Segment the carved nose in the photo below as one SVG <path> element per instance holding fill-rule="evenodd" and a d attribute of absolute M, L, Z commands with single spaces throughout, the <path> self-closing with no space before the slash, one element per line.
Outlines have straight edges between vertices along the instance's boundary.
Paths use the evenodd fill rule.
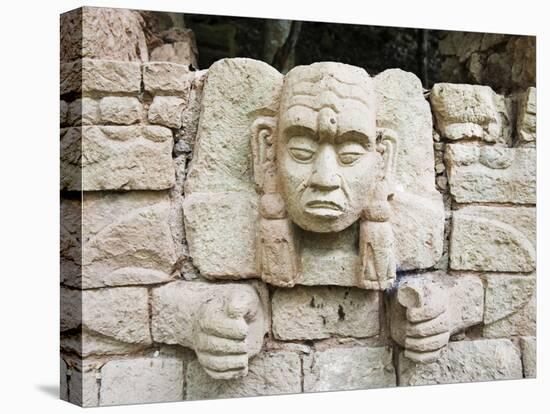
<path fill-rule="evenodd" d="M 330 191 L 338 189 L 340 186 L 340 178 L 337 173 L 338 165 L 335 150 L 326 144 L 324 144 L 321 148 L 315 161 L 312 175 L 309 183 L 311 187 L 321 190 Z"/>

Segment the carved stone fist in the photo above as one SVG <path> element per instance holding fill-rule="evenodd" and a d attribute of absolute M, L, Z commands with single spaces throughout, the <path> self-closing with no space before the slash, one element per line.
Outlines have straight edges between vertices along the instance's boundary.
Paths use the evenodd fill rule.
<path fill-rule="evenodd" d="M 202 304 L 196 316 L 193 332 L 193 345 L 199 361 L 206 372 L 215 379 L 232 379 L 245 376 L 248 372 L 248 360 L 259 352 L 262 346 L 265 329 L 265 321 L 264 312 L 258 294 L 254 288 L 248 285 L 243 284 L 232 286 L 222 293 L 212 297 Z"/>
<path fill-rule="evenodd" d="M 426 284 L 420 286 L 409 283 L 398 288 L 397 297 L 398 302 L 406 308 L 406 317 L 407 321 L 404 340 L 405 356 L 414 361 L 426 363 L 435 361 L 439 356 L 442 350 L 448 343 L 450 336 L 450 326 L 449 313 L 447 309 L 448 303 L 448 293 L 442 290 L 440 285 Z"/>

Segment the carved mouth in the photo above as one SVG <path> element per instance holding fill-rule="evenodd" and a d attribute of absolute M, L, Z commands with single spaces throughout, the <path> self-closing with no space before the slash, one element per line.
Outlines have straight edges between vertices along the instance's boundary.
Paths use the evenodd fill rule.
<path fill-rule="evenodd" d="M 343 211 L 343 208 L 338 204 L 334 202 L 326 200 L 314 200 L 306 203 L 306 208 L 311 209 L 322 209 L 333 210 L 339 212 Z"/>

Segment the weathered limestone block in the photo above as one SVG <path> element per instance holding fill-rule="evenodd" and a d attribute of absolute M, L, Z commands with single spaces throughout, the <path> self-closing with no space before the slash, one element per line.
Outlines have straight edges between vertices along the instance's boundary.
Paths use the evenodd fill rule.
<path fill-rule="evenodd" d="M 182 114 L 186 104 L 186 100 L 178 97 L 160 96 L 155 96 L 149 108 L 148 117 L 150 123 L 162 125 L 171 128 L 180 128 L 182 125 Z"/>
<path fill-rule="evenodd" d="M 529 337 L 521 337 L 520 342 L 522 353 L 523 373 L 526 378 L 535 378 L 537 369 L 536 368 L 536 338 L 533 336 Z"/>
<path fill-rule="evenodd" d="M 201 108 L 202 98 L 202 93 L 206 77 L 207 70 L 193 72 L 194 75 L 191 79 L 191 87 L 186 107 L 182 114 L 182 119 L 180 133 L 180 139 L 176 144 L 174 149 L 176 153 L 184 153 L 188 154 L 192 152 L 196 138 Z"/>
<path fill-rule="evenodd" d="M 207 375 L 196 360 L 191 362 L 188 367 L 186 379 L 186 399 L 190 400 L 220 398 L 227 398 L 296 393 L 301 392 L 301 364 L 299 356 L 295 353 L 283 351 L 284 352 L 268 352 L 260 354 L 251 360 L 248 375 L 240 379 L 230 381 L 216 380 Z"/>
<path fill-rule="evenodd" d="M 313 353 L 304 357 L 304 392 L 314 392 L 376 388 L 396 386 L 396 375 L 392 360 L 392 349 L 388 347 L 371 348 L 367 347 L 355 347 L 351 348 L 335 348 Z"/>
<path fill-rule="evenodd" d="M 60 289 L 60 332 L 77 328 L 81 324 L 82 316 L 82 293 L 80 290 L 63 288 Z"/>
<path fill-rule="evenodd" d="M 177 256 L 169 222 L 171 208 L 169 196 L 166 192 L 130 192 L 126 193 L 87 193 L 83 195 L 82 224 L 83 243 L 82 248 L 82 287 L 86 289 L 108 286 L 161 283 L 172 280 L 177 274 L 175 267 Z"/>
<path fill-rule="evenodd" d="M 535 277 L 519 275 L 506 275 L 485 275 L 487 283 L 485 299 L 484 318 L 484 323 L 487 325 L 497 321 L 514 313 L 526 306 L 535 291 L 535 286 L 536 282 Z"/>
<path fill-rule="evenodd" d="M 391 336 L 399 344 L 405 348 L 405 356 L 416 361 L 426 361 L 430 362 L 436 359 L 447 344 L 450 336 L 458 332 L 462 332 L 468 327 L 481 323 L 483 319 L 484 291 L 482 282 L 478 277 L 465 275 L 448 275 L 443 272 L 433 272 L 414 275 L 409 275 L 401 278 L 395 295 L 391 298 L 389 311 Z"/>
<path fill-rule="evenodd" d="M 273 332 L 276 338 L 282 340 L 307 340 L 328 338 L 332 336 L 372 337 L 378 334 L 380 329 L 379 318 L 379 293 L 375 291 L 365 290 L 354 288 L 332 287 L 295 287 L 291 289 L 277 289 L 273 295 L 272 304 Z"/>
<path fill-rule="evenodd" d="M 513 336 L 536 336 L 536 295 L 532 294 L 527 303 L 516 311 L 490 324 L 483 327 L 483 336 L 489 338 L 503 338 Z"/>
<path fill-rule="evenodd" d="M 506 379 L 517 379 L 522 378 L 522 369 L 520 353 L 510 340 L 504 339 L 494 339 L 492 340 L 484 340 L 451 342 L 443 352 L 439 360 L 429 364 L 417 364 L 400 354 L 398 365 L 398 382 L 400 386 L 421 385 L 464 382 L 497 380 Z"/>
<path fill-rule="evenodd" d="M 145 23 L 138 11 L 125 9 L 90 7 L 83 7 L 61 15 L 61 60 L 65 62 L 78 59 L 82 57 L 101 59 L 109 59 L 121 61 L 148 61 L 148 51 L 144 31 Z"/>
<path fill-rule="evenodd" d="M 67 365 L 64 360 L 60 357 L 60 374 L 59 393 L 59 397 L 61 400 L 68 401 L 68 369 Z"/>
<path fill-rule="evenodd" d="M 139 63 L 135 62 L 127 62 L 106 60 L 82 59 L 73 62 L 60 64 L 61 75 L 60 94 L 75 92 L 107 94 L 112 93 L 130 93 L 135 94 L 140 91 L 141 83 L 141 68 Z"/>
<path fill-rule="evenodd" d="M 460 203 L 485 202 L 492 202 L 524 204 L 536 204 L 536 150 L 532 148 L 510 148 L 490 146 L 479 146 L 460 144 L 451 144 L 446 146 L 445 158 L 451 193 L 456 201 Z"/>
<path fill-rule="evenodd" d="M 103 406 L 125 404 L 133 404 L 178 401 L 183 400 L 184 380 L 184 368 L 181 359 L 167 357 L 145 357 L 139 358 L 110 361 L 101 368 L 101 387 L 99 404 Z"/>
<path fill-rule="evenodd" d="M 493 92 L 489 86 L 442 83 L 434 85 L 431 92 L 430 100 L 435 117 L 437 130 L 442 137 L 453 140 L 466 139 L 477 139 L 492 143 L 497 142 L 511 144 L 511 127 L 504 97 Z"/>
<path fill-rule="evenodd" d="M 170 62 L 187 65 L 191 65 L 196 68 L 197 67 L 196 54 L 197 53 L 196 46 L 193 39 L 186 42 L 180 41 L 172 43 L 166 43 L 152 50 L 151 55 L 151 61 L 166 62 Z"/>
<path fill-rule="evenodd" d="M 86 362 L 82 363 L 80 362 L 70 367 L 69 388 L 69 401 L 74 404 L 84 407 L 95 407 L 99 405 L 99 392 L 98 373 L 95 365 Z"/>
<path fill-rule="evenodd" d="M 84 97 L 80 99 L 77 99 L 69 104 L 67 116 L 67 123 L 72 126 L 89 125 L 93 125 L 98 123 L 100 118 L 99 115 L 99 108 L 98 103 L 95 99 Z"/>
<path fill-rule="evenodd" d="M 536 140 L 536 87 L 531 87 L 519 97 L 518 108 L 517 123 L 516 127 L 517 131 L 518 142 L 523 145 L 534 145 Z"/>
<path fill-rule="evenodd" d="M 99 103 L 99 112 L 102 123 L 109 124 L 131 125 L 140 121 L 142 116 L 142 109 L 141 104 L 137 98 L 133 97 L 103 97 Z"/>
<path fill-rule="evenodd" d="M 151 339 L 149 328 L 148 295 L 146 288 L 132 287 L 120 287 L 95 290 L 87 290 L 82 292 L 82 326 L 90 331 L 124 342 L 140 344 L 151 344 Z"/>
<path fill-rule="evenodd" d="M 185 198 L 183 206 L 187 241 L 194 265 L 198 268 L 203 276 L 207 278 L 240 279 L 238 278 L 259 277 L 255 255 L 256 237 L 256 224 L 258 215 L 257 198 L 256 194 L 241 192 L 218 193 L 193 193 Z"/>
<path fill-rule="evenodd" d="M 77 196 L 75 197 L 61 197 L 60 202 L 60 281 L 62 285 L 77 287 L 81 287 L 81 271 L 82 245 L 81 241 L 82 219 L 82 206 L 81 197 Z"/>
<path fill-rule="evenodd" d="M 67 124 L 67 120 L 69 105 L 66 101 L 62 100 L 60 100 L 60 105 L 59 109 L 60 113 L 60 126 L 64 126 Z"/>
<path fill-rule="evenodd" d="M 536 221 L 534 208 L 524 207 L 501 207 L 469 206 L 453 212 L 452 226 L 450 241 L 450 268 L 457 270 L 466 270 L 508 272 L 530 272 L 534 270 L 535 266 Z"/>
<path fill-rule="evenodd" d="M 67 131 L 62 131 L 62 171 L 73 172 L 62 182 L 68 190 L 82 190 L 86 191 L 103 190 L 156 190 L 167 189 L 173 186 L 175 181 L 175 174 L 172 159 L 173 138 L 170 129 L 158 126 L 91 126 L 78 129 L 71 128 Z M 80 174 L 80 164 L 82 169 Z M 80 188 L 80 178 L 82 184 Z"/>
<path fill-rule="evenodd" d="M 145 90 L 154 94 L 172 94 L 180 96 L 187 97 L 189 92 L 190 84 L 190 72 L 188 66 L 165 62 L 153 62 L 143 64 L 143 79 Z"/>
<path fill-rule="evenodd" d="M 63 351 L 82 356 L 82 357 L 112 355 L 127 355 L 131 353 L 141 351 L 150 345 L 146 343 L 135 344 L 118 341 L 109 337 L 92 332 L 87 329 L 82 329 L 79 333 L 68 335 L 66 334 L 62 335 L 60 345 Z"/>

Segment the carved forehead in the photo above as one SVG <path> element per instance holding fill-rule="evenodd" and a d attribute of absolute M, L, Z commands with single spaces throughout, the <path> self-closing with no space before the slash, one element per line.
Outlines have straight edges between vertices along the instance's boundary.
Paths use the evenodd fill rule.
<path fill-rule="evenodd" d="M 323 107 L 330 107 L 337 112 L 342 112 L 351 102 L 363 107 L 368 111 L 375 112 L 375 98 L 373 82 L 367 72 L 360 68 L 336 62 L 323 62 L 305 66 L 298 66 L 291 70 L 285 77 L 281 99 L 281 109 L 285 110 L 297 105 L 304 106 L 317 110 Z"/>

